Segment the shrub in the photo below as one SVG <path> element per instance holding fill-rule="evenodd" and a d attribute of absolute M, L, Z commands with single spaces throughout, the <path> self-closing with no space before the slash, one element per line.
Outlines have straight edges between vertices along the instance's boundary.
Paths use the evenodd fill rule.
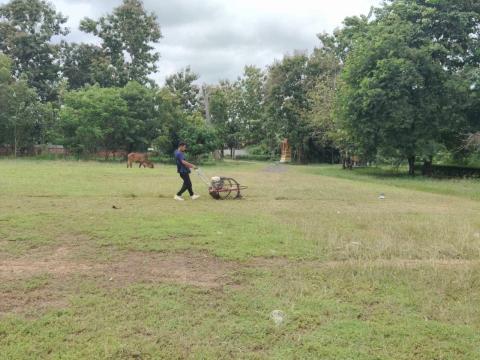
<path fill-rule="evenodd" d="M 246 155 L 237 155 L 235 156 L 236 160 L 242 160 L 261 161 L 272 161 L 272 159 L 270 155 L 257 155 L 250 154 Z"/>

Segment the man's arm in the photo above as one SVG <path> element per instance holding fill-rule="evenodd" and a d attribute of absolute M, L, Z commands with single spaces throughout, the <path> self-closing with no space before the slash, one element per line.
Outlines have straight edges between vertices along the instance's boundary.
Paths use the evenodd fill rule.
<path fill-rule="evenodd" d="M 190 163 L 185 160 L 181 160 L 182 164 L 186 166 L 187 168 L 191 168 L 196 169 L 197 167 L 193 164 Z"/>

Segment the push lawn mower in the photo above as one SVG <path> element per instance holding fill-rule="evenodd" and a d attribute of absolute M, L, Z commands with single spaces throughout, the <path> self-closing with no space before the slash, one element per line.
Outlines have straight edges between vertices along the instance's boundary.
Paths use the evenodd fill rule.
<path fill-rule="evenodd" d="M 247 186 L 243 186 L 238 183 L 235 179 L 226 177 L 221 177 L 217 176 L 213 177 L 209 180 L 203 173 L 199 168 L 195 170 L 200 179 L 208 186 L 209 193 L 213 198 L 217 200 L 234 199 L 239 199 L 242 197 L 241 190 L 247 189 Z"/>

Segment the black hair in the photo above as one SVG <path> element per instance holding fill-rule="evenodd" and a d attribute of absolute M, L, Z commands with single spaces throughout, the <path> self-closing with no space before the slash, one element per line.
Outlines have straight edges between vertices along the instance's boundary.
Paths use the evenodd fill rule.
<path fill-rule="evenodd" d="M 185 142 L 180 142 L 178 146 L 179 147 L 187 145 Z"/>

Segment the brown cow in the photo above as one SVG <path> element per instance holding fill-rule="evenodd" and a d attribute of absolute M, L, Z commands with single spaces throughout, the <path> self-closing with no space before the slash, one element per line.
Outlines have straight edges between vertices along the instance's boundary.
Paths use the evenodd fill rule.
<path fill-rule="evenodd" d="M 127 162 L 127 168 L 132 168 L 132 164 L 135 162 L 140 163 L 139 168 L 143 166 L 145 167 L 154 168 L 154 164 L 150 161 L 148 160 L 147 155 L 148 154 L 136 153 L 129 153 L 127 157 L 128 161 Z"/>

